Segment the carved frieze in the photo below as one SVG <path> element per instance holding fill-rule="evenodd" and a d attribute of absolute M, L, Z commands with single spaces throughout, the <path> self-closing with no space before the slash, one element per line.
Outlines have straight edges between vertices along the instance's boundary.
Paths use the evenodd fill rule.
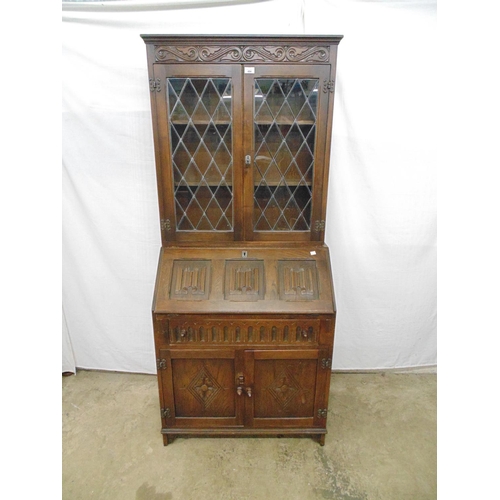
<path fill-rule="evenodd" d="M 155 62 L 199 62 L 216 63 L 225 62 L 286 63 L 295 62 L 308 63 L 329 62 L 330 55 L 328 46 L 314 46 L 308 45 L 304 46 L 296 45 L 292 46 L 282 45 L 208 45 L 159 45 L 155 47 Z"/>
<path fill-rule="evenodd" d="M 316 344 L 319 339 L 319 333 L 320 327 L 319 320 L 296 321 L 292 320 L 270 320 L 266 321 L 257 319 L 235 320 L 223 320 L 215 318 L 205 318 L 199 321 L 192 319 L 171 319 L 168 334 L 168 338 L 172 344 L 189 343 L 201 345 L 224 343 L 230 344 L 263 342 L 268 343 L 294 344 L 301 343 Z"/>

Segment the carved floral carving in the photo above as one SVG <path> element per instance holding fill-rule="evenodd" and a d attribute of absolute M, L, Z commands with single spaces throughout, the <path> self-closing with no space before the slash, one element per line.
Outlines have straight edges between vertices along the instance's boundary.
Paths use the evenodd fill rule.
<path fill-rule="evenodd" d="M 192 395 L 207 409 L 222 389 L 222 388 L 217 381 L 204 366 L 195 376 L 187 388 Z"/>
<path fill-rule="evenodd" d="M 229 46 L 219 45 L 186 46 L 176 45 L 160 45 L 155 48 L 155 61 L 160 62 L 270 62 L 276 63 L 301 62 L 309 62 L 313 63 L 329 61 L 329 46 L 308 46 L 260 45 L 244 46 L 233 45 Z"/>
<path fill-rule="evenodd" d="M 297 394 L 302 394 L 302 404 L 305 404 L 305 395 L 302 388 L 289 370 L 285 368 L 285 369 L 281 371 L 271 385 L 267 387 L 267 391 L 271 394 L 282 410 L 286 410 L 291 401 L 295 398 Z"/>

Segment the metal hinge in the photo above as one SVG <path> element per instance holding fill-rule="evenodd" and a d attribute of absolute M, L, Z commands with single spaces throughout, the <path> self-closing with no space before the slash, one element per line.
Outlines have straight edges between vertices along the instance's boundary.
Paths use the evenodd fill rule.
<path fill-rule="evenodd" d="M 171 229 L 171 224 L 170 219 L 161 219 L 161 230 L 169 232 Z"/>
<path fill-rule="evenodd" d="M 158 370 L 162 369 L 166 369 L 167 365 L 167 363 L 165 359 L 157 359 L 157 368 Z"/>
<path fill-rule="evenodd" d="M 158 92 L 160 92 L 161 88 L 161 82 L 159 78 L 154 79 L 152 78 L 149 79 L 150 91 L 153 92 L 156 90 Z"/>
<path fill-rule="evenodd" d="M 321 368 L 323 369 L 327 369 L 331 367 L 331 358 L 323 358 L 321 361 Z"/>
<path fill-rule="evenodd" d="M 325 230 L 325 222 L 324 220 L 318 221 L 320 220 L 316 220 L 314 226 L 314 231 L 316 232 L 320 232 Z"/>
<path fill-rule="evenodd" d="M 327 418 L 327 414 L 328 410 L 326 409 L 319 409 L 318 412 L 318 418 Z"/>
<path fill-rule="evenodd" d="M 171 417 L 171 412 L 169 408 L 163 408 L 165 409 L 161 409 L 161 414 L 162 418 L 166 419 Z"/>
<path fill-rule="evenodd" d="M 334 92 L 335 82 L 335 80 L 331 80 L 329 81 L 324 81 L 323 86 L 323 92 L 325 93 L 330 92 Z"/>

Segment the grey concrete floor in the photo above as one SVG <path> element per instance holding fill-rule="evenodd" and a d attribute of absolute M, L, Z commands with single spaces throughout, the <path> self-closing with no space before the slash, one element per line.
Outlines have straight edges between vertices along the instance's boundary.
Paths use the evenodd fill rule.
<path fill-rule="evenodd" d="M 408 373 L 333 374 L 332 379 L 326 442 L 324 448 L 309 438 L 201 438 L 177 439 L 170 445 L 164 448 L 161 433 L 156 376 L 105 372 L 78 371 L 76 376 L 63 377 L 63 414 L 62 419 L 63 459 L 63 499 L 206 500 L 328 499 L 339 500 L 424 500 L 437 498 L 436 460 L 436 375 Z"/>

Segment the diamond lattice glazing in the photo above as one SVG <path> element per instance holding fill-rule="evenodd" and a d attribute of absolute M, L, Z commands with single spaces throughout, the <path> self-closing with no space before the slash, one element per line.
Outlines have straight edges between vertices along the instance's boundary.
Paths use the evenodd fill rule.
<path fill-rule="evenodd" d="M 311 230 L 312 183 L 314 164 L 314 151 L 316 128 L 318 79 L 272 79 L 260 78 L 255 80 L 254 123 L 255 158 L 254 165 L 254 231 L 295 231 Z"/>
<path fill-rule="evenodd" d="M 229 231 L 233 230 L 232 155 L 232 118 L 231 97 L 232 87 L 230 78 L 168 78 L 167 85 L 172 155 L 176 220 L 177 231 Z"/>

